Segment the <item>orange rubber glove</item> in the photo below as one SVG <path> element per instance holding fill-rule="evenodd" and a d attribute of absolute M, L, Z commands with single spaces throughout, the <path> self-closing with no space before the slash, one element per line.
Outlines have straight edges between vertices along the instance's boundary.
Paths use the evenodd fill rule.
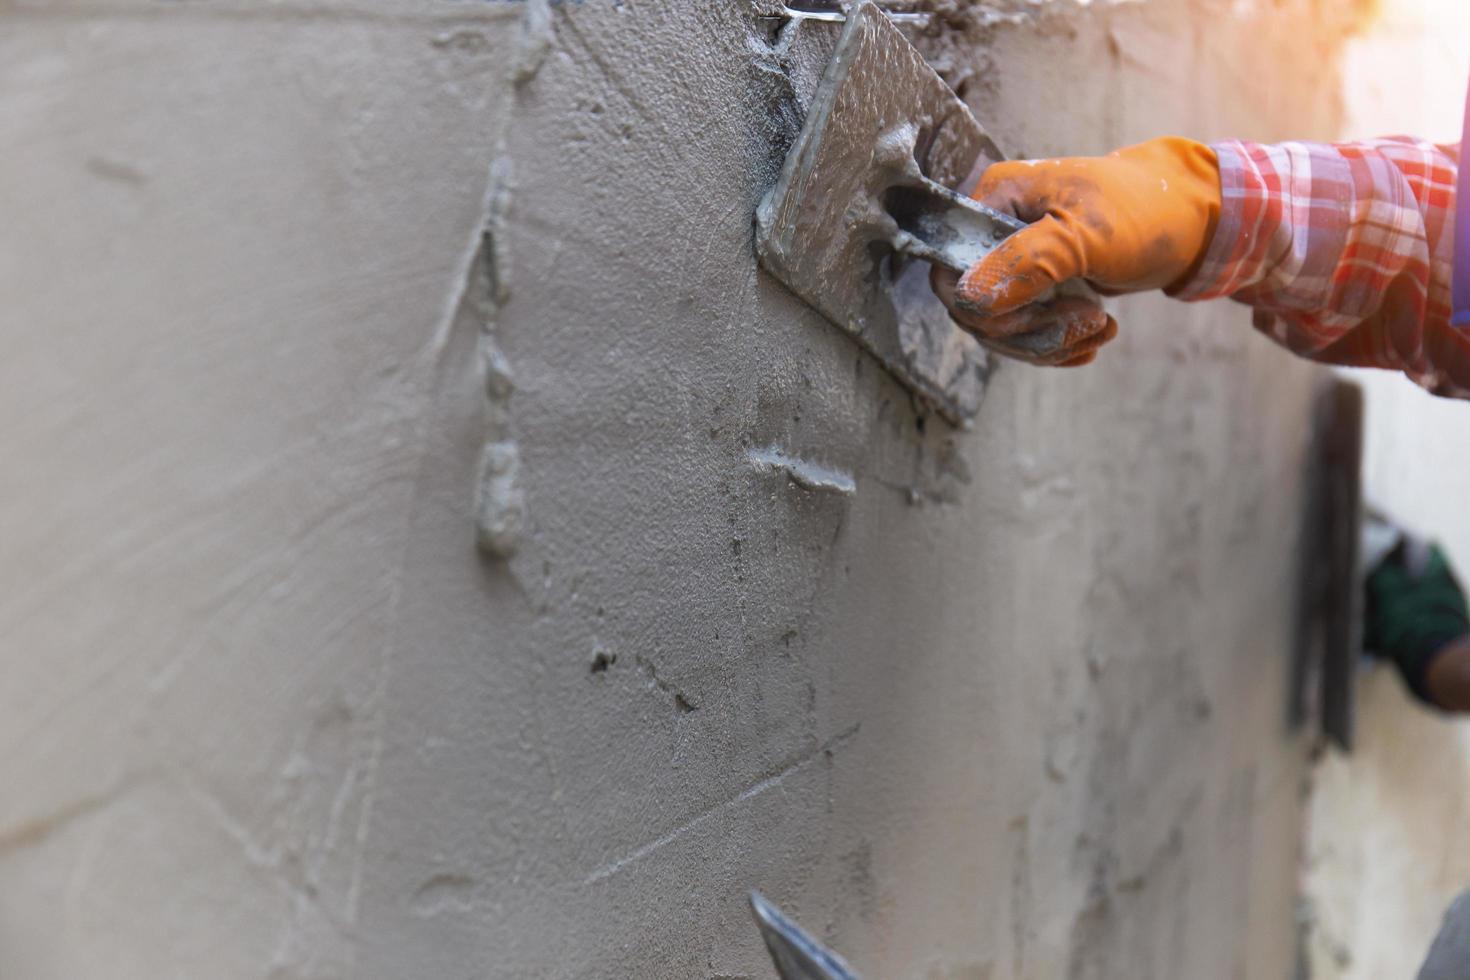
<path fill-rule="evenodd" d="M 1081 279 L 1109 295 L 1182 285 L 1196 272 L 1215 231 L 1221 205 L 1219 169 L 1214 151 L 1203 143 L 1167 136 L 1098 157 L 998 163 L 986 170 L 972 196 L 982 203 L 1031 223 L 961 275 L 937 267 L 931 281 L 957 322 L 992 349 L 1033 363 L 1072 366 L 1091 362 L 1099 348 L 1117 334 L 1117 323 L 1092 300 L 1073 296 L 1046 297 L 1050 289 L 1071 279 Z M 1065 328 L 1062 346 L 1044 356 L 1032 355 L 1007 339 L 1059 324 Z"/>

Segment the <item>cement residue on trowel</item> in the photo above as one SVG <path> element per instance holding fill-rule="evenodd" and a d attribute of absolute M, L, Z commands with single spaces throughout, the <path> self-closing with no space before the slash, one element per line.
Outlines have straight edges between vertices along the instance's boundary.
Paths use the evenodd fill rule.
<path fill-rule="evenodd" d="M 963 424 L 977 412 L 991 364 L 974 338 L 956 326 L 928 285 L 924 263 L 902 261 L 894 250 L 905 234 L 887 211 L 883 198 L 894 186 L 928 178 L 947 187 L 959 184 L 979 164 L 1002 156 L 963 103 L 876 6 L 866 2 L 854 9 L 802 130 L 787 159 L 782 175 L 757 211 L 757 249 L 764 266 L 876 356 L 895 377 L 953 424 Z"/>

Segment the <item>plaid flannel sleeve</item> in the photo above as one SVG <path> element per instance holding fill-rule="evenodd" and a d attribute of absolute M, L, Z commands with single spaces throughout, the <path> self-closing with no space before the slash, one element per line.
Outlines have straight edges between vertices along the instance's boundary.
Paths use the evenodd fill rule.
<path fill-rule="evenodd" d="M 1398 137 L 1331 145 L 1297 142 L 1267 145 L 1238 141 L 1215 144 L 1222 182 L 1222 210 L 1216 232 L 1198 273 L 1174 293 L 1180 299 L 1201 300 L 1227 296 L 1254 308 L 1256 327 L 1297 354 L 1330 363 L 1397 369 L 1436 394 L 1470 398 L 1470 332 L 1450 326 L 1455 192 L 1459 148 Z"/>

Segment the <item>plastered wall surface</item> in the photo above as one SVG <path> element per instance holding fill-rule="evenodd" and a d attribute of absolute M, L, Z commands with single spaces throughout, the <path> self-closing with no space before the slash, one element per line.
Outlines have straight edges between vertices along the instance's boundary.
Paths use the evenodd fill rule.
<path fill-rule="evenodd" d="M 0 7 L 0 284 L 7 355 L 0 360 L 1 568 L 0 975 L 22 977 L 770 977 L 743 895 L 759 887 L 872 978 L 1285 977 L 1297 957 L 1294 909 L 1305 750 L 1284 725 L 1302 462 L 1314 371 L 1249 333 L 1243 309 L 1120 301 L 1123 335 L 1094 368 L 1069 374 L 1003 366 L 972 432 L 924 419 L 877 365 L 755 267 L 750 220 L 836 35 L 815 24 L 781 34 L 742 3 L 166 3 L 64 1 Z M 1337 31 L 1306 3 L 1159 2 L 1116 6 L 956 7 L 924 47 L 1011 152 L 1097 152 L 1168 130 L 1206 138 L 1332 135 Z"/>

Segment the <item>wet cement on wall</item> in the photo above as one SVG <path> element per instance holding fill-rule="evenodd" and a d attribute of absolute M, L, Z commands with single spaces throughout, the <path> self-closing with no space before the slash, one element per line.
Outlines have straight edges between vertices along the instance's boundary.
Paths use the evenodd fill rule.
<path fill-rule="evenodd" d="M 999 370 L 972 432 L 926 418 L 870 359 L 756 268 L 750 222 L 836 34 L 824 27 L 777 31 L 741 3 L 250 4 L 117 2 L 10 5 L 0 43 L 7 356 L 0 365 L 0 445 L 12 461 L 0 499 L 8 587 L 0 608 L 6 672 L 0 829 L 0 968 L 24 977 L 769 977 L 743 894 L 760 887 L 872 978 L 1284 977 L 1296 957 L 1293 911 L 1304 754 L 1283 726 L 1300 466 L 1313 371 L 1249 334 L 1241 309 L 1120 301 L 1123 337 L 1088 371 Z M 945 29 L 921 43 L 1012 153 L 1095 152 L 1161 132 L 1266 138 L 1330 133 L 1333 36 L 1306 4 L 1179 2 L 1100 8 L 951 6 Z"/>

